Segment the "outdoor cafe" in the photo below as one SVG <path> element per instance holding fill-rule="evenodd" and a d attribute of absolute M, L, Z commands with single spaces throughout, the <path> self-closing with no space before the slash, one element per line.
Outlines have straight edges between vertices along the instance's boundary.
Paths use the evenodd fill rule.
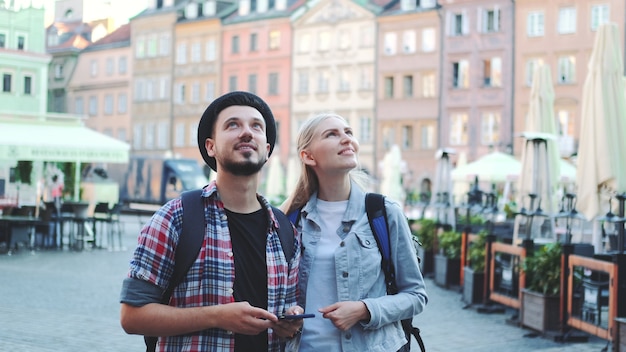
<path fill-rule="evenodd" d="M 49 114 L 45 117 L 27 116 L 0 116 L 0 128 L 3 132 L 3 137 L 0 141 L 0 253 L 13 254 L 15 250 L 48 247 L 82 249 L 87 244 L 98 244 L 97 224 L 110 223 L 118 214 L 119 208 L 115 206 L 118 201 L 117 185 L 85 183 L 81 179 L 81 165 L 88 163 L 128 163 L 130 145 L 85 127 L 77 117 L 63 114 Z M 63 200 L 58 205 L 53 204 L 48 188 L 51 174 L 65 176 L 65 188 L 72 190 L 63 194 Z M 64 175 L 59 168 L 59 164 L 72 164 L 73 173 Z"/>

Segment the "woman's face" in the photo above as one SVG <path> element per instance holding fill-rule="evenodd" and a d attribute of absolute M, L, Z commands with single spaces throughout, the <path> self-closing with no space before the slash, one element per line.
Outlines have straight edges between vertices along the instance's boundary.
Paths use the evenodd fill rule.
<path fill-rule="evenodd" d="M 321 122 L 316 128 L 314 132 L 313 138 L 309 146 L 303 150 L 301 156 L 306 164 L 317 170 L 326 172 L 341 171 L 350 171 L 358 166 L 358 158 L 359 144 L 353 134 L 353 130 L 343 119 L 336 117 L 329 117 Z"/>

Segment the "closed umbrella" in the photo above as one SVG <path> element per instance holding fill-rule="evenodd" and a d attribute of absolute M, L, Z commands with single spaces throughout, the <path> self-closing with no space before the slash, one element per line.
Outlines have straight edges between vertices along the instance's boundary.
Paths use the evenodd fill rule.
<path fill-rule="evenodd" d="M 581 125 L 579 140 L 577 174 L 577 194 L 579 210 L 589 221 L 602 213 L 602 202 L 607 202 L 606 194 L 626 192 L 626 163 L 623 155 L 626 147 L 626 103 L 624 96 L 623 62 L 617 24 L 607 23 L 599 26 L 588 67 L 588 71 L 583 88 Z"/>
<path fill-rule="evenodd" d="M 531 87 L 528 113 L 526 117 L 524 137 L 526 138 L 526 143 L 522 151 L 521 171 L 518 184 L 518 203 L 530 210 L 536 209 L 529 209 L 528 198 L 528 194 L 536 194 L 539 200 L 535 206 L 540 206 L 550 214 L 554 214 L 556 207 L 556 189 L 560 173 L 559 153 L 555 138 L 557 130 L 554 115 L 554 100 L 555 96 L 551 76 L 551 71 L 549 65 L 540 65 L 535 68 Z M 552 238 L 554 234 L 553 220 L 550 220 L 550 231 L 542 236 Z"/>
<path fill-rule="evenodd" d="M 405 162 L 402 159 L 400 148 L 395 143 L 385 155 L 382 161 L 382 181 L 380 185 L 380 192 L 395 201 L 403 207 L 405 195 L 402 183 L 402 173 L 404 168 L 406 168 Z"/>

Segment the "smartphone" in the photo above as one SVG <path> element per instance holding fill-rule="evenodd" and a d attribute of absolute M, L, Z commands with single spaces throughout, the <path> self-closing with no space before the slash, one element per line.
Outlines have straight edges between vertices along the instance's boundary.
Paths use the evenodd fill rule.
<path fill-rule="evenodd" d="M 311 313 L 306 313 L 308 314 L 287 315 L 279 316 L 278 319 L 294 320 L 306 318 L 311 318 L 315 317 L 315 314 Z"/>

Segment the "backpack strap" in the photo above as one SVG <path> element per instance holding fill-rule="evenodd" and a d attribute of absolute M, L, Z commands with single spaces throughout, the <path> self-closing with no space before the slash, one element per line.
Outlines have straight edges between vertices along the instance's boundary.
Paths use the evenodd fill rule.
<path fill-rule="evenodd" d="M 398 293 L 397 285 L 395 279 L 395 269 L 391 257 L 391 242 L 389 236 L 389 232 L 386 209 L 384 202 L 384 196 L 376 193 L 367 193 L 365 201 L 366 205 L 366 211 L 371 229 L 373 233 L 382 256 L 381 266 L 384 271 L 388 294 L 394 294 Z M 410 345 L 410 337 L 412 334 L 418 343 L 421 352 L 425 352 L 425 346 L 421 337 L 419 328 L 412 326 L 412 319 L 405 319 L 400 322 L 402 326 Z"/>
<path fill-rule="evenodd" d="M 384 196 L 377 193 L 367 193 L 365 198 L 366 208 L 369 223 L 381 253 L 382 258 L 381 265 L 385 275 L 385 279 L 388 293 L 393 294 L 397 293 L 397 286 L 395 280 L 395 269 L 391 257 L 391 242 L 389 237 L 389 233 L 386 209 L 384 203 Z"/>
<path fill-rule="evenodd" d="M 178 286 L 185 276 L 191 266 L 198 256 L 204 237 L 205 232 L 204 209 L 204 204 L 201 196 L 202 188 L 197 190 L 187 191 L 181 194 L 183 212 L 182 227 L 175 253 L 174 270 L 167 287 L 163 293 L 161 301 L 162 304 L 168 304 L 174 289 Z M 146 351 L 155 351 L 158 337 L 145 336 Z M 202 222 L 197 220 L 202 218 Z"/>
<path fill-rule="evenodd" d="M 288 263 L 290 262 L 294 255 L 294 237 L 295 233 L 291 222 L 287 215 L 286 215 L 279 209 L 273 206 L 272 208 L 274 215 L 278 221 L 279 225 L 278 233 L 283 251 L 284 254 Z"/>

